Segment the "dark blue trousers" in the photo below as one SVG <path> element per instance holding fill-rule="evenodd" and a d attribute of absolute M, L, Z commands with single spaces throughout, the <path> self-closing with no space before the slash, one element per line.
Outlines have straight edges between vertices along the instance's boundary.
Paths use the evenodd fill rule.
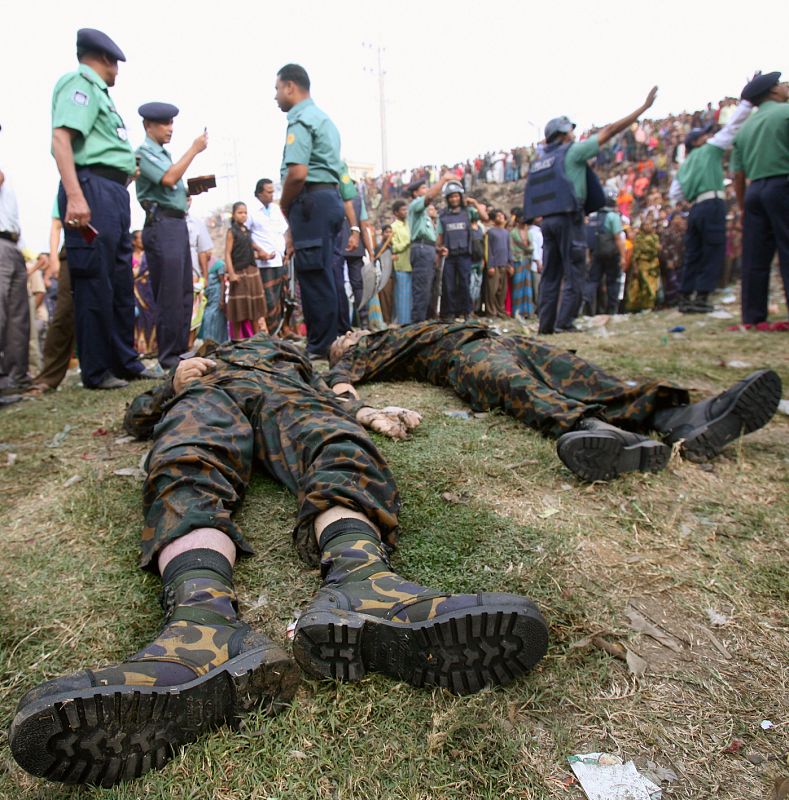
<path fill-rule="evenodd" d="M 323 356 L 327 355 L 331 344 L 338 335 L 338 289 L 333 267 L 335 241 L 344 217 L 344 207 L 337 190 L 332 188 L 322 188 L 314 191 L 303 190 L 290 207 L 288 217 L 294 248 L 294 267 L 301 291 L 302 308 L 307 329 L 307 353 Z"/>
<path fill-rule="evenodd" d="M 545 334 L 554 333 L 557 328 L 563 329 L 571 326 L 578 313 L 582 299 L 585 279 L 586 244 L 582 216 L 574 214 L 556 214 L 544 218 L 541 228 L 544 239 L 543 261 L 538 308 L 539 318 L 539 332 Z"/>
<path fill-rule="evenodd" d="M 179 363 L 179 357 L 188 350 L 188 343 L 193 304 L 193 283 L 188 231 L 185 219 L 166 217 L 154 211 L 154 218 L 143 228 L 143 240 L 156 306 L 156 325 L 158 360 L 163 369 L 169 369 Z"/>
<path fill-rule="evenodd" d="M 621 273 L 620 258 L 618 254 L 611 258 L 602 258 L 598 256 L 593 256 L 588 276 L 584 290 L 584 301 L 588 304 L 591 314 L 603 313 L 603 309 L 598 307 L 599 290 L 601 285 L 605 285 L 606 297 L 605 314 L 616 314 L 619 303 L 618 293 L 619 289 L 619 281 Z"/>
<path fill-rule="evenodd" d="M 693 205 L 690 210 L 688 217 L 680 290 L 682 294 L 688 295 L 694 292 L 701 294 L 708 294 L 716 289 L 719 283 L 725 259 L 726 227 L 726 209 L 724 199 L 712 198 Z"/>
<path fill-rule="evenodd" d="M 412 322 L 418 322 L 425 321 L 429 316 L 429 309 L 432 297 L 432 291 L 435 274 L 435 264 L 436 250 L 434 245 L 420 242 L 413 242 L 411 246 L 410 257 L 412 268 Z"/>
<path fill-rule="evenodd" d="M 742 323 L 756 324 L 767 320 L 769 283 L 771 265 L 777 249 L 786 302 L 789 307 L 789 176 L 776 176 L 751 182 L 746 192 L 743 226 L 742 282 Z"/>
<path fill-rule="evenodd" d="M 93 388 L 110 374 L 120 378 L 132 377 L 144 369 L 134 348 L 134 305 L 129 194 L 124 186 L 80 168 L 78 176 L 84 196 L 91 210 L 91 224 L 99 232 L 93 243 L 87 244 L 81 233 L 67 225 L 65 220 L 66 196 L 61 183 L 58 194 L 59 211 L 64 225 L 65 243 L 73 293 L 75 328 L 82 381 L 84 387 Z"/>
<path fill-rule="evenodd" d="M 470 294 L 471 254 L 466 253 L 446 255 L 443 266 L 441 307 L 440 312 L 442 317 L 468 316 L 472 310 Z"/>

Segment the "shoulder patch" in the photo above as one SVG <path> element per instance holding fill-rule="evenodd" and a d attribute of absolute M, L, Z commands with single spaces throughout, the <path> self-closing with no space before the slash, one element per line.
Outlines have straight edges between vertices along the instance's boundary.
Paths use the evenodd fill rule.
<path fill-rule="evenodd" d="M 349 175 L 347 174 L 343 174 L 341 179 L 342 183 L 347 184 L 351 183 L 351 179 Z"/>
<path fill-rule="evenodd" d="M 89 96 L 85 93 L 79 90 L 75 90 L 72 95 L 72 101 L 76 104 L 82 106 L 87 106 L 89 103 Z"/>
<path fill-rule="evenodd" d="M 287 134 L 286 145 L 290 145 L 294 143 L 296 139 L 295 134 L 291 133 Z"/>

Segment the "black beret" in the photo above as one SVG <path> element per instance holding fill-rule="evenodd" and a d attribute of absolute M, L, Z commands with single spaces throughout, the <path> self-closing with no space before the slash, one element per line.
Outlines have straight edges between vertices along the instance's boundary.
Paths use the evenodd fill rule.
<path fill-rule="evenodd" d="M 144 119 L 157 122 L 166 122 L 177 116 L 179 112 L 179 108 L 173 104 L 162 102 L 150 102 L 142 105 L 138 108 L 138 112 Z"/>
<path fill-rule="evenodd" d="M 84 28 L 77 31 L 77 49 L 87 51 L 104 53 L 117 61 L 126 61 L 125 55 L 112 39 L 104 33 L 98 30 L 89 28 Z"/>
<path fill-rule="evenodd" d="M 768 92 L 774 86 L 779 82 L 781 72 L 772 72 L 764 74 L 758 73 L 754 78 L 746 84 L 741 93 L 741 98 L 752 102 Z"/>
<path fill-rule="evenodd" d="M 692 129 L 687 135 L 685 139 L 685 145 L 687 150 L 689 151 L 694 147 L 697 140 L 702 136 L 710 132 L 714 128 L 714 124 L 709 124 L 702 127 Z"/>

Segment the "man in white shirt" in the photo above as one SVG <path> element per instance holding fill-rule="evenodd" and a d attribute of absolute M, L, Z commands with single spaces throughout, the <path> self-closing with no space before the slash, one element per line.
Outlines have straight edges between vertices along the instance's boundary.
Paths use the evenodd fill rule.
<path fill-rule="evenodd" d="M 274 192 L 274 184 L 270 179 L 262 178 L 256 183 L 255 194 L 259 204 L 253 206 L 248 219 L 248 225 L 253 243 L 265 253 L 267 258 L 257 260 L 263 285 L 266 304 L 266 321 L 269 333 L 276 334 L 283 325 L 283 307 L 282 296 L 287 280 L 287 269 L 284 265 L 284 257 L 286 246 L 285 234 L 288 228 L 288 223 L 278 204 L 273 202 Z"/>
<path fill-rule="evenodd" d="M 27 285 L 27 274 L 25 262 L 17 244 L 20 234 L 20 226 L 16 195 L 5 173 L 0 168 L 0 397 L 5 396 L 8 402 L 20 391 L 24 391 L 28 383 L 30 319 Z"/>

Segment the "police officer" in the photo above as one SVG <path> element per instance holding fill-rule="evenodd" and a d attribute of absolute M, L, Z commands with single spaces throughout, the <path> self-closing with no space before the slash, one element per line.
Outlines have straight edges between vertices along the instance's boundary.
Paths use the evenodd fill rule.
<path fill-rule="evenodd" d="M 488 222 L 487 211 L 472 198 L 465 198 L 464 185 L 453 179 L 444 185 L 443 194 L 448 206 L 439 213 L 438 236 L 438 254 L 444 258 L 442 282 L 441 319 L 451 319 L 457 316 L 469 317 L 472 310 L 470 286 L 472 259 L 471 255 L 472 239 L 472 223 L 480 220 Z"/>
<path fill-rule="evenodd" d="M 156 305 L 156 328 L 159 364 L 166 370 L 178 364 L 180 355 L 187 351 L 193 302 L 193 289 L 191 255 L 186 217 L 188 208 L 187 191 L 182 178 L 196 156 L 207 148 L 207 132 L 198 136 L 183 156 L 175 164 L 164 146 L 172 139 L 173 121 L 180 111 L 174 104 L 151 101 L 138 107 L 146 134 L 145 142 L 136 150 L 140 172 L 136 184 L 137 198 L 146 212 L 143 239 Z"/>
<path fill-rule="evenodd" d="M 428 212 L 428 207 L 440 194 L 445 184 L 456 177 L 448 172 L 429 190 L 424 180 L 415 181 L 406 188 L 410 198 L 407 219 L 411 237 L 410 261 L 412 269 L 412 322 L 421 322 L 428 318 L 428 312 L 432 294 L 435 269 L 437 232 Z"/>
<path fill-rule="evenodd" d="M 347 268 L 349 282 L 353 293 L 354 303 L 361 327 L 367 327 L 367 309 L 361 307 L 363 292 L 362 270 L 366 248 L 361 235 L 362 230 L 361 226 L 368 218 L 364 199 L 348 173 L 347 164 L 343 161 L 339 187 L 340 196 L 344 204 L 345 217 L 342 227 L 335 240 L 333 263 L 333 270 L 338 298 L 338 335 L 344 335 L 351 327 L 348 298 L 345 289 L 345 268 Z M 367 247 L 369 259 L 373 261 L 372 254 Z"/>
<path fill-rule="evenodd" d="M 741 97 L 759 108 L 742 127 L 735 140 L 731 164 L 738 203 L 743 214 L 742 290 L 742 321 L 746 324 L 756 324 L 767 320 L 770 267 L 777 247 L 786 301 L 789 307 L 789 102 L 789 84 L 780 81 L 780 71 L 756 76 L 743 89 Z M 746 177 L 750 182 L 746 191 Z"/>
<path fill-rule="evenodd" d="M 575 329 L 573 322 L 578 312 L 582 297 L 586 256 L 586 245 L 583 228 L 583 214 L 587 199 L 587 161 L 598 154 L 600 146 L 627 128 L 653 104 L 658 89 L 654 86 L 644 103 L 628 116 L 604 127 L 584 141 L 574 142 L 574 124 L 565 116 L 551 119 L 545 127 L 545 144 L 539 148 L 527 179 L 524 196 L 524 218 L 529 219 L 543 217 L 544 254 L 539 305 L 539 332 L 545 334 Z M 563 280 L 564 285 L 560 309 L 559 302 Z"/>
<path fill-rule="evenodd" d="M 683 199 L 693 204 L 688 216 L 680 291 L 679 311 L 686 313 L 705 313 L 715 310 L 708 299 L 709 294 L 718 286 L 725 258 L 726 220 L 723 161 L 724 153 L 732 147 L 736 134 L 752 111 L 752 103 L 743 99 L 725 126 L 712 136 L 712 125 L 691 130 L 685 140 L 687 155 L 671 185 L 669 196 L 674 204 Z"/>
<path fill-rule="evenodd" d="M 616 208 L 616 193 L 606 191 L 605 206 L 591 216 L 587 227 L 588 241 L 591 258 L 591 265 L 584 291 L 584 303 L 588 314 L 595 315 L 598 311 L 598 291 L 602 282 L 606 288 L 606 314 L 616 314 L 619 303 L 619 287 L 626 250 L 625 235 L 619 213 Z"/>
<path fill-rule="evenodd" d="M 335 240 L 342 223 L 344 210 L 338 187 L 343 172 L 340 154 L 340 137 L 336 127 L 325 113 L 316 106 L 310 95 L 310 79 L 305 69 L 298 64 L 287 64 L 278 71 L 275 84 L 275 99 L 280 109 L 287 114 L 288 125 L 281 167 L 282 189 L 280 205 L 289 223 L 287 242 L 288 253 L 293 255 L 295 272 L 301 290 L 302 308 L 307 328 L 307 350 L 311 357 L 326 357 L 338 329 L 338 294 L 332 266 Z"/>
<path fill-rule="evenodd" d="M 135 172 L 135 160 L 124 123 L 109 95 L 108 88 L 115 85 L 119 61 L 126 61 L 123 52 L 106 34 L 94 29 L 80 29 L 77 34 L 78 70 L 61 77 L 54 89 L 52 105 L 52 150 L 61 178 L 58 194 L 58 205 L 65 232 L 65 241 L 74 301 L 77 344 L 83 387 L 94 389 L 112 389 L 126 386 L 124 378 L 156 377 L 146 371 L 134 349 L 134 306 L 129 196 L 126 187 Z"/>

